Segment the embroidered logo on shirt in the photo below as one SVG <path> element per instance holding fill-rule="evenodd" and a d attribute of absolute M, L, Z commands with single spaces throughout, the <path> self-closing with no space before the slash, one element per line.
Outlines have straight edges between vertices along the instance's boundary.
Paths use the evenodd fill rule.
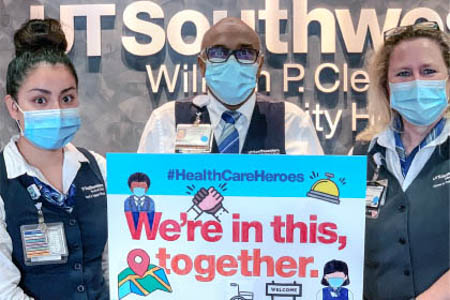
<path fill-rule="evenodd" d="M 437 188 L 443 186 L 447 184 L 450 184 L 450 172 L 447 172 L 447 173 L 436 175 L 432 178 L 433 182 L 433 188 Z"/>
<path fill-rule="evenodd" d="M 85 186 L 81 187 L 81 189 L 85 195 L 85 198 L 88 199 L 97 198 L 103 196 L 107 195 L 106 194 L 105 188 L 103 184 L 97 184 L 95 185 Z"/>
<path fill-rule="evenodd" d="M 259 150 L 254 150 L 248 151 L 248 154 L 280 154 L 280 149 L 263 149 Z"/>

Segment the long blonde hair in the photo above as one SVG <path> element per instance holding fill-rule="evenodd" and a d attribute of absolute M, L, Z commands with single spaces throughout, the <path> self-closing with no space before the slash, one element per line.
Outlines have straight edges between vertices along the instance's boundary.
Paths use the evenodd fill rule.
<path fill-rule="evenodd" d="M 367 96 L 368 104 L 369 125 L 365 130 L 358 135 L 356 139 L 362 141 L 370 141 L 374 136 L 387 128 L 397 113 L 390 108 L 389 94 L 388 89 L 388 72 L 390 56 L 394 48 L 401 42 L 406 40 L 410 40 L 418 38 L 427 38 L 436 42 L 440 49 L 449 74 L 450 74 L 450 41 L 449 34 L 437 29 L 426 29 L 412 25 L 406 27 L 405 30 L 388 38 L 385 42 L 374 54 L 369 61 L 368 69 L 370 80 L 371 80 Z M 447 109 L 447 117 L 450 117 L 449 111 Z"/>

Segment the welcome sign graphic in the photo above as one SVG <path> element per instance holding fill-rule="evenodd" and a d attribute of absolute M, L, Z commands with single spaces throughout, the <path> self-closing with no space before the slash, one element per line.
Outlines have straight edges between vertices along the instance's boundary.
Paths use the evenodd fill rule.
<path fill-rule="evenodd" d="M 364 249 L 366 158 L 356 156 L 305 156 L 241 155 L 117 154 L 107 154 L 110 299 L 183 299 L 190 300 L 207 298 L 232 300 L 267 299 L 327 299 L 328 295 L 337 295 L 343 299 L 361 299 Z"/>

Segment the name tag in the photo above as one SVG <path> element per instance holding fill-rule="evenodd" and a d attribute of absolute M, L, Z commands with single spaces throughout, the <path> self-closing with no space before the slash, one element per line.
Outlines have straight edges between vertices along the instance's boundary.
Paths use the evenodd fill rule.
<path fill-rule="evenodd" d="M 386 178 L 382 180 L 374 181 L 368 181 L 366 191 L 366 217 L 373 219 L 377 219 L 380 212 L 380 208 L 384 205 L 385 201 L 387 185 L 388 183 Z"/>
<path fill-rule="evenodd" d="M 175 146 L 175 153 L 210 153 L 212 145 L 212 129 L 210 124 L 177 124 L 177 130 Z"/>
<path fill-rule="evenodd" d="M 48 264 L 57 264 L 66 263 L 68 258 L 68 250 L 63 223 L 44 223 L 40 224 L 24 225 L 20 227 L 24 259 L 25 265 L 30 266 Z"/>

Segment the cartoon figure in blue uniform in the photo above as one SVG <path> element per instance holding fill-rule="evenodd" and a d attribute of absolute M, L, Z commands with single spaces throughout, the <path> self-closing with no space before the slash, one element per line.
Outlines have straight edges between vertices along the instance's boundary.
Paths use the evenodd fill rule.
<path fill-rule="evenodd" d="M 138 225 L 140 216 L 143 215 L 148 218 L 149 224 L 152 228 L 155 210 L 155 205 L 153 200 L 149 197 L 146 194 L 150 186 L 150 180 L 148 176 L 143 173 L 138 172 L 131 175 L 128 180 L 128 185 L 130 189 L 133 194 L 126 199 L 124 203 L 124 210 L 127 217 L 128 222 L 132 221 L 134 227 L 136 230 Z"/>
<path fill-rule="evenodd" d="M 318 292 L 316 298 L 318 300 L 353 300 L 353 295 L 350 290 L 344 287 L 350 284 L 348 273 L 348 267 L 346 263 L 342 261 L 338 260 L 331 260 L 325 264 L 324 269 L 324 273 L 321 283 L 325 287 Z"/>

